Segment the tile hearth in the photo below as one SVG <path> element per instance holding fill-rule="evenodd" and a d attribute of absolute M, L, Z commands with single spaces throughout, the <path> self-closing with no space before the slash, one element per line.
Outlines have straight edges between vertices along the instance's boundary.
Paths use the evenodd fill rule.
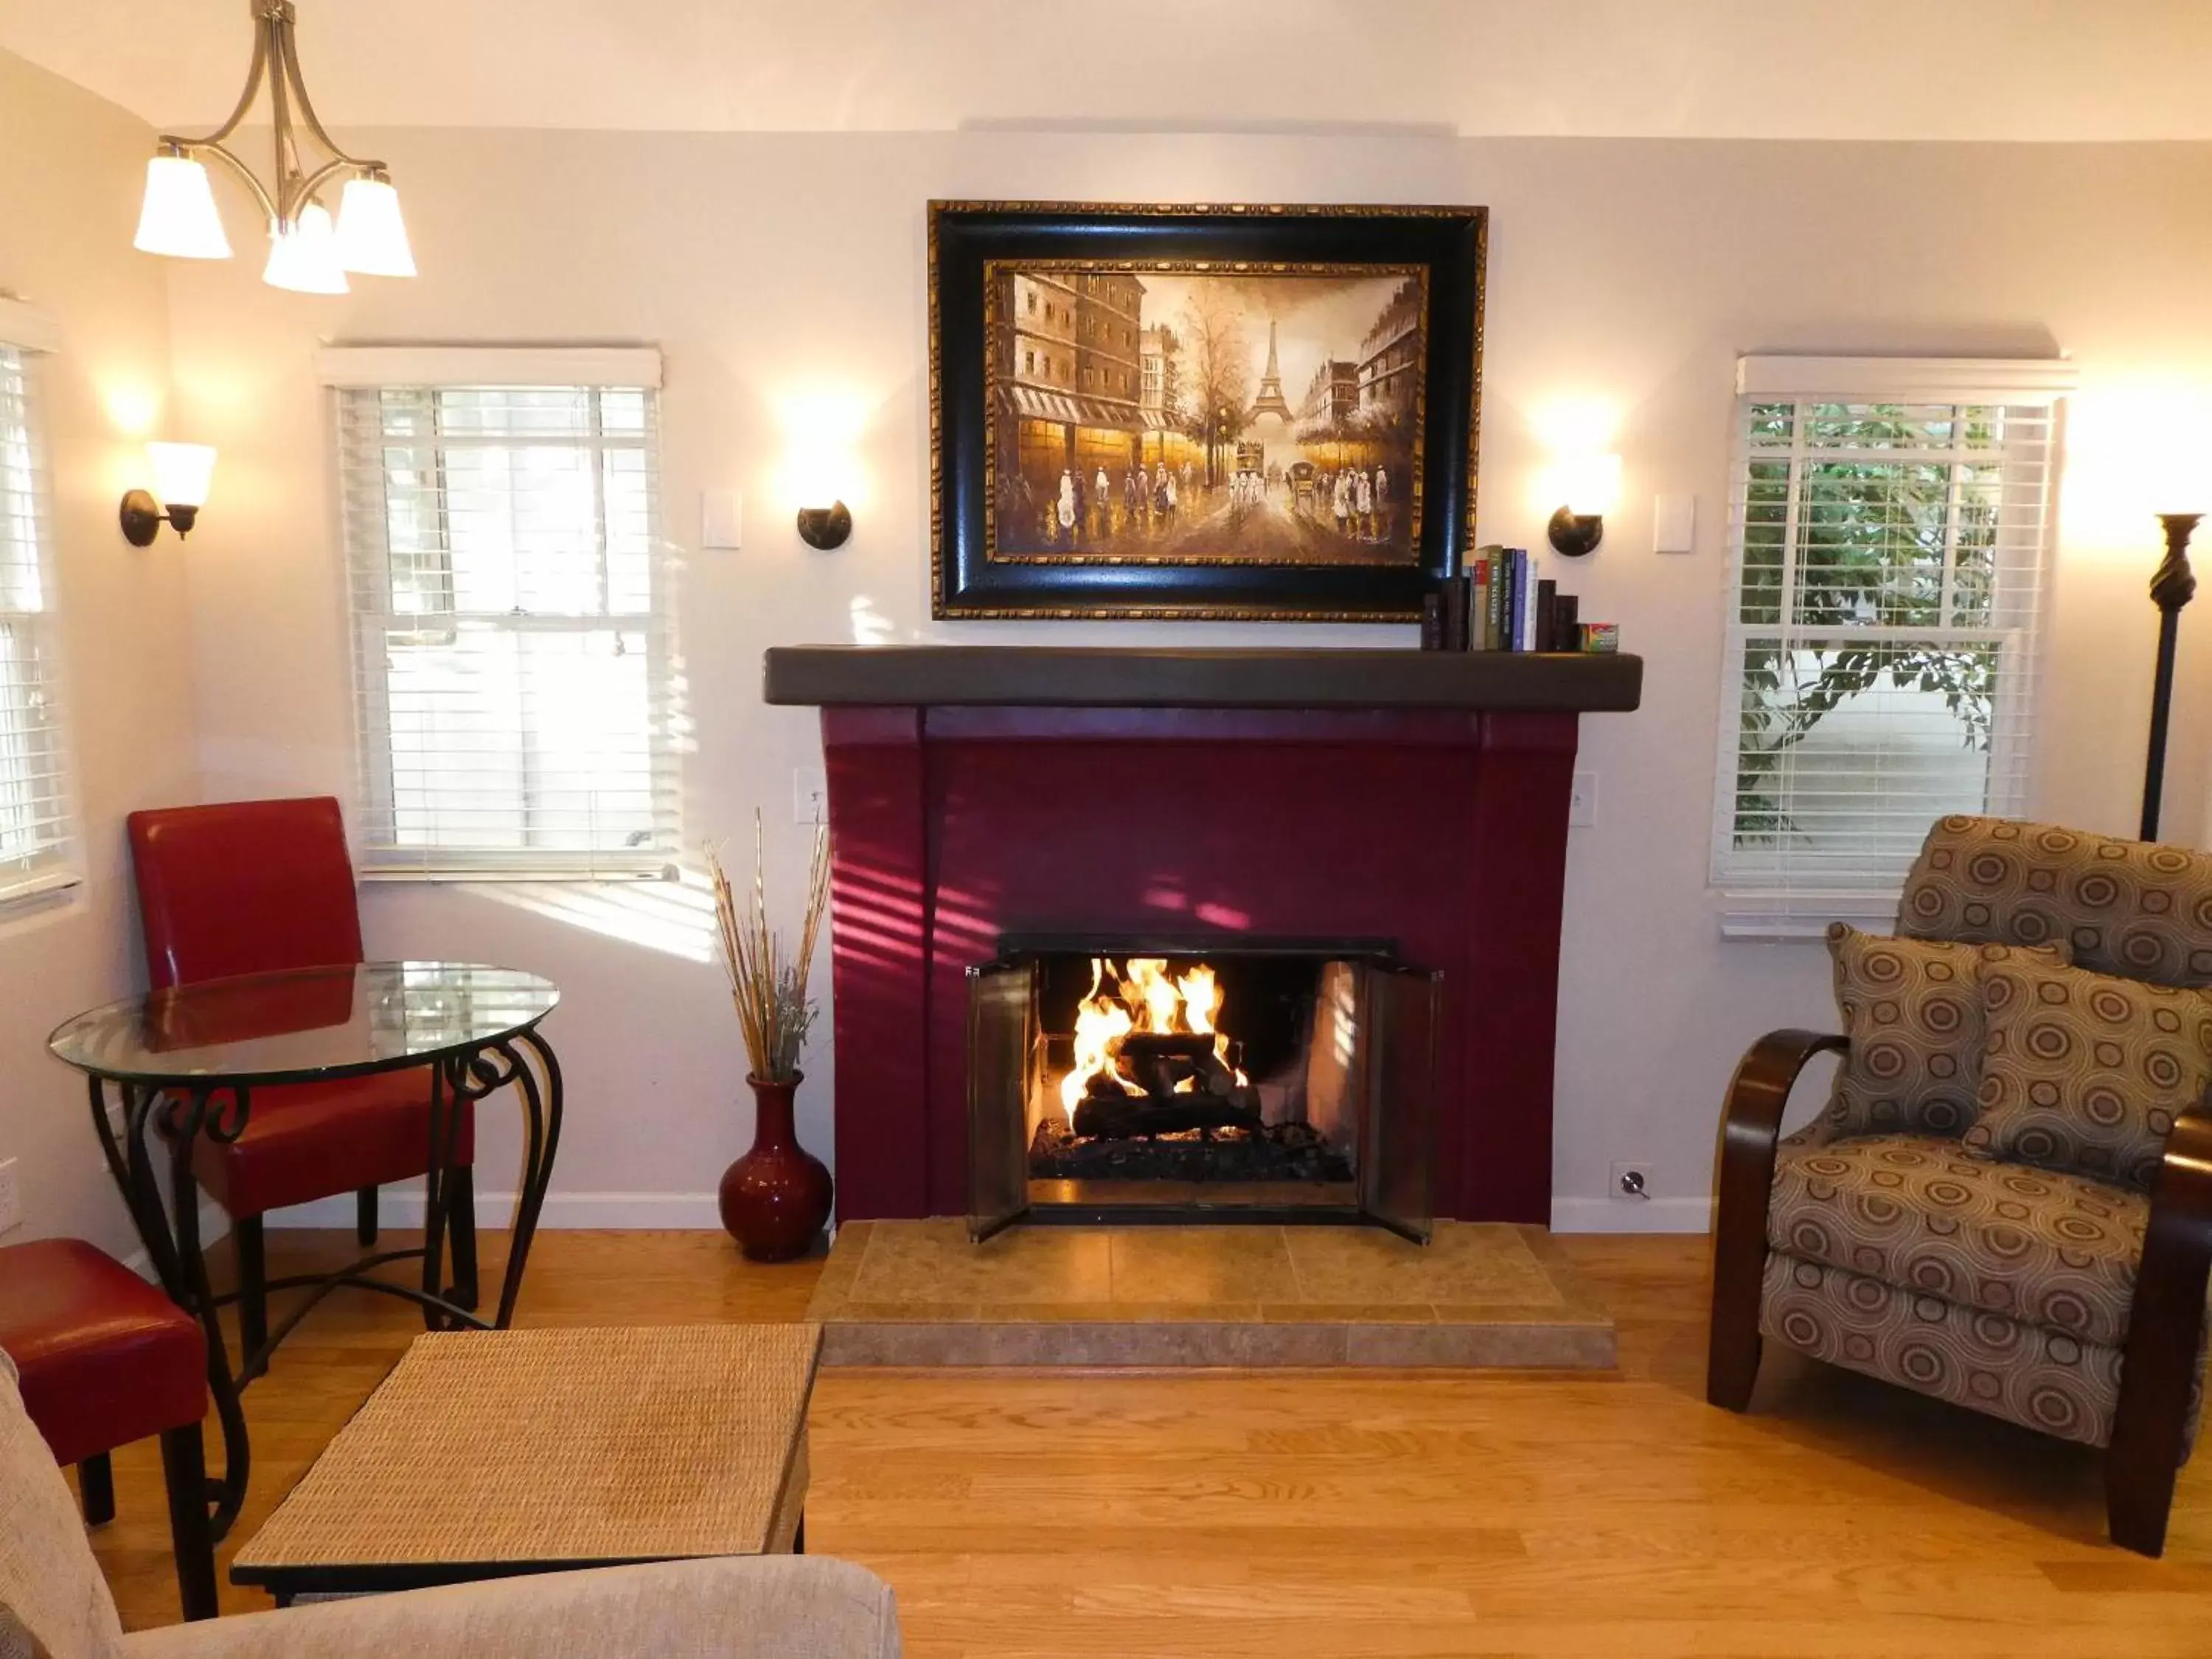
<path fill-rule="evenodd" d="M 1442 1221 L 1425 1249 L 1371 1228 L 1327 1226 L 1018 1226 L 975 1246 L 958 1218 L 925 1220 L 855 1222 L 841 1228 L 806 1317 L 823 1326 L 823 1365 L 1441 1367 L 1609 1369 L 1616 1358 L 1613 1319 L 1539 1228 Z"/>

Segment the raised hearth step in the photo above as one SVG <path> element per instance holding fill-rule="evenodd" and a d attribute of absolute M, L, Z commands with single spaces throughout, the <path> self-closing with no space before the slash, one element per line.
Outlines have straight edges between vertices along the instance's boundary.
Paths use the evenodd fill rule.
<path fill-rule="evenodd" d="M 1540 1227 L 1440 1221 L 1431 1246 L 1416 1246 L 1375 1228 L 1326 1225 L 1018 1226 L 975 1245 L 960 1218 L 857 1221 L 841 1228 L 806 1317 L 823 1327 L 824 1366 L 1317 1367 L 1610 1369 L 1616 1362 L 1613 1319 Z"/>

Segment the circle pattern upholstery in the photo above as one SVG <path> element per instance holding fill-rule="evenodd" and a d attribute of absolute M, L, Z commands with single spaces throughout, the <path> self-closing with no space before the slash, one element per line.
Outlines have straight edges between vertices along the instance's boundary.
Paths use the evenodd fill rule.
<path fill-rule="evenodd" d="M 1765 1334 L 1815 1358 L 2067 1439 L 2102 1446 L 2109 1443 L 2118 1391 L 2122 1351 L 1876 1281 L 1838 1268 L 1778 1252 L 1768 1256 L 1762 1290 L 1761 1328 Z"/>
<path fill-rule="evenodd" d="M 2021 1162 L 2149 1191 L 2177 1115 L 2202 1101 L 2212 1082 L 2212 996 L 2023 960 L 1989 963 L 1982 972 L 1980 992 L 1987 1031 L 1978 1095 L 1978 1115 L 1962 1139 L 1966 1150 L 1978 1157 Z"/>
<path fill-rule="evenodd" d="M 1838 1005 L 1850 1046 L 1837 1073 L 1830 1103 L 1817 1127 L 1817 1138 L 1902 1133 L 1958 1138 L 1974 1119 L 1985 1027 L 1978 988 L 1983 961 L 2026 955 L 2057 966 L 2068 959 L 2064 943 L 2033 947 L 1896 939 L 1869 934 L 1839 922 L 1826 930 Z"/>
<path fill-rule="evenodd" d="M 1778 1159 L 1767 1224 L 1770 1248 L 1877 1282 L 2096 1344 L 2119 1344 L 2124 1340 L 2148 1218 L 2148 1202 L 2139 1193 L 2075 1176 L 1970 1157 L 1954 1140 L 1890 1134 L 1788 1147 Z"/>
<path fill-rule="evenodd" d="M 1903 892 L 1897 932 L 1906 937 L 2026 945 L 2066 941 L 2076 964 L 2095 971 L 2172 986 L 2212 987 L 2212 854 L 2162 844 L 2120 840 L 2049 824 L 1960 815 L 1944 817 L 1933 825 Z"/>

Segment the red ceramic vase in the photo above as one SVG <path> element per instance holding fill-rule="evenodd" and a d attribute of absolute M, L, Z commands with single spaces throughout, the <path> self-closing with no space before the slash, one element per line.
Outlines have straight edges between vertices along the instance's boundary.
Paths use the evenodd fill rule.
<path fill-rule="evenodd" d="M 757 1098 L 756 1133 L 752 1147 L 726 1170 L 719 1188 L 719 1208 L 723 1224 L 748 1260 L 772 1262 L 796 1260 L 807 1253 L 823 1228 L 832 1206 L 833 1182 L 828 1169 L 799 1144 L 795 1131 L 793 1097 L 804 1075 L 795 1074 L 786 1081 L 746 1079 Z"/>

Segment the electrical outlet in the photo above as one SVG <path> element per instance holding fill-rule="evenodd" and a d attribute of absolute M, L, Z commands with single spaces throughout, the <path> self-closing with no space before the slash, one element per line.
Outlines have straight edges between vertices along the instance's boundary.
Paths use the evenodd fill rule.
<path fill-rule="evenodd" d="M 1595 823 L 1598 796 L 1598 777 L 1594 771 L 1577 770 L 1573 774 L 1570 805 L 1570 827 L 1590 827 Z"/>
<path fill-rule="evenodd" d="M 821 768 L 798 768 L 793 771 L 793 823 L 811 825 L 826 819 L 826 771 Z"/>
<path fill-rule="evenodd" d="M 0 1163 L 0 1234 L 3 1234 L 20 1225 L 23 1220 L 18 1172 L 19 1160 L 11 1158 Z"/>
<path fill-rule="evenodd" d="M 1612 1163 L 1608 1196 L 1616 1201 L 1629 1202 L 1648 1201 L 1652 1197 L 1647 1174 L 1649 1165 L 1647 1160 L 1632 1159 Z"/>

